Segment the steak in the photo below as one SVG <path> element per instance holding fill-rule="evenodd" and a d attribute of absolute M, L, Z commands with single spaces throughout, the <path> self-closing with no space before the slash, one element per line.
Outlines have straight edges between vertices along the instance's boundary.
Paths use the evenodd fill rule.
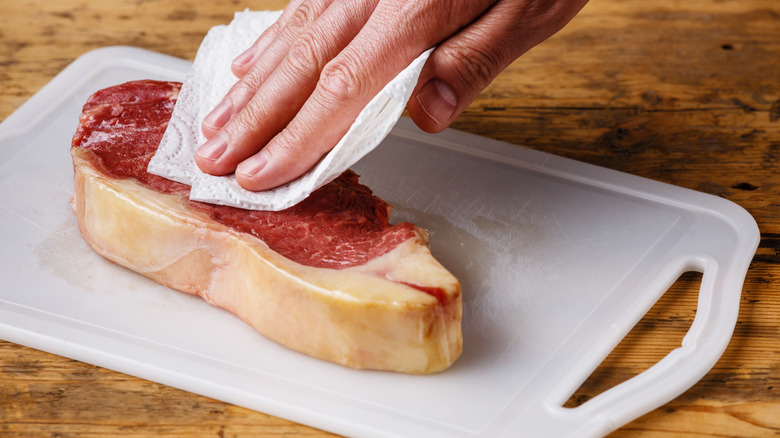
<path fill-rule="evenodd" d="M 348 171 L 297 205 L 279 212 L 255 211 L 191 201 L 188 186 L 148 173 L 146 169 L 160 142 L 178 96 L 179 82 L 133 81 L 98 91 L 85 103 L 71 147 L 75 177 L 74 207 L 83 238 L 104 257 L 172 288 L 198 296 L 233 313 L 274 341 L 300 352 L 351 367 L 429 374 L 450 367 L 462 350 L 460 284 L 429 252 L 426 231 L 410 223 L 389 224 L 390 206 L 358 182 L 356 173 Z"/>

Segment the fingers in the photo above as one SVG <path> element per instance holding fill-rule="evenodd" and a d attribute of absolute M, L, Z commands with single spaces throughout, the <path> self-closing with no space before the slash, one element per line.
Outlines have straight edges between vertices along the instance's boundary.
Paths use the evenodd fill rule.
<path fill-rule="evenodd" d="M 417 85 L 407 106 L 411 117 L 420 128 L 429 132 L 439 132 L 448 126 L 493 80 L 503 70 L 518 57 L 562 28 L 585 4 L 588 0 L 529 0 L 523 1 L 503 0 L 496 3 L 478 19 L 440 44 L 434 51 L 422 71 Z"/>
<path fill-rule="evenodd" d="M 270 44 L 247 75 L 233 87 L 226 97 L 204 121 L 204 131 L 223 122 L 221 129 L 215 129 L 214 134 L 198 151 L 195 158 L 196 164 L 205 172 L 215 175 L 224 175 L 235 171 L 239 163 L 260 150 L 292 120 L 314 89 L 324 65 L 338 53 L 357 34 L 372 12 L 375 2 L 363 0 L 338 1 L 324 10 L 321 15 L 306 25 L 303 18 L 295 20 L 296 14 L 280 34 L 280 38 Z M 266 59 L 276 62 L 277 53 L 267 53 L 275 49 L 284 54 L 273 71 L 268 71 L 264 64 Z M 301 155 L 313 145 L 301 145 Z M 316 2 L 308 2 L 313 8 Z M 298 36 L 293 36 L 295 32 L 300 32 Z M 323 7 L 324 1 L 317 4 Z"/>
<path fill-rule="evenodd" d="M 290 21 L 291 17 L 305 0 L 293 0 L 289 2 L 276 22 L 267 28 L 249 48 L 236 57 L 232 63 L 231 68 L 236 77 L 241 78 L 251 69 L 257 59 L 271 43 L 279 36 L 281 29 L 285 28 Z"/>
<path fill-rule="evenodd" d="M 224 99 L 203 119 L 202 132 L 208 140 L 226 125 L 232 116 L 238 114 L 253 97 L 261 86 L 281 63 L 297 40 L 321 14 L 325 12 L 333 0 L 300 0 L 290 3 L 275 24 L 266 29 L 251 47 L 237 57 L 232 65 L 233 72 L 241 78 L 229 91 Z"/>
<path fill-rule="evenodd" d="M 435 23 L 442 11 L 431 8 L 401 11 L 385 7 L 380 3 L 361 30 L 349 44 L 323 68 L 316 87 L 300 110 L 285 128 L 258 153 L 237 166 L 236 178 L 240 185 L 254 191 L 269 189 L 293 180 L 310 168 L 339 141 L 363 108 L 388 82 L 417 56 L 453 29 L 447 26 L 459 26 L 455 21 L 446 26 L 431 26 L 427 29 L 422 29 L 419 23 Z M 480 2 L 466 2 L 471 8 L 469 20 L 481 12 L 474 4 Z M 428 3 L 443 9 L 440 3 Z"/>
<path fill-rule="evenodd" d="M 356 71 L 361 71 L 360 64 L 343 60 L 349 56 L 341 55 L 330 63 L 323 72 L 316 90 L 286 127 L 255 155 L 237 165 L 235 176 L 240 185 L 246 189 L 256 191 L 269 189 L 291 181 L 304 173 L 316 164 L 343 136 L 359 113 L 371 97 L 371 84 Z"/>

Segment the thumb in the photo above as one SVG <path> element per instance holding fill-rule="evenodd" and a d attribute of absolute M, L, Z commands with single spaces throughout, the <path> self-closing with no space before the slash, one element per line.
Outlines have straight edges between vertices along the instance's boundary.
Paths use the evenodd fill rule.
<path fill-rule="evenodd" d="M 465 46 L 456 46 L 448 44 L 447 46 L 439 46 L 431 55 L 421 73 L 416 87 L 407 105 L 410 116 L 421 129 L 427 132 L 439 132 L 449 126 L 452 122 L 508 64 L 499 61 L 497 54 L 474 53 Z"/>
<path fill-rule="evenodd" d="M 433 51 L 421 73 L 416 87 L 407 106 L 411 118 L 423 131 L 438 132 L 446 128 L 495 78 L 502 71 L 518 57 L 562 28 L 583 7 L 587 0 L 504 0 L 496 3 L 478 19 L 444 41 Z"/>

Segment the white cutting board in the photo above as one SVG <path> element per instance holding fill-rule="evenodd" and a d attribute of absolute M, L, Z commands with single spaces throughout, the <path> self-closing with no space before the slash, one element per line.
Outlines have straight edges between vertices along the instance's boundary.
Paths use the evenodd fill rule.
<path fill-rule="evenodd" d="M 433 253 L 462 281 L 464 301 L 464 353 L 451 369 L 437 375 L 415 376 L 349 369 L 309 358 L 268 341 L 233 316 L 194 297 L 171 290 L 97 257 L 81 238 L 68 203 L 73 191 L 69 146 L 82 105 L 93 91 L 132 79 L 182 80 L 190 64 L 183 60 L 129 47 L 108 47 L 83 55 L 0 125 L 0 275 L 0 338 L 127 373 L 344 435 L 379 437 L 579 437 L 603 435 L 678 396 L 708 372 L 727 346 L 736 320 L 743 279 L 760 237 L 754 219 L 740 207 L 723 199 L 456 131 L 433 135 L 421 133 L 405 118 L 378 149 L 354 166 L 364 182 L 395 207 L 394 221 L 409 220 L 430 229 Z M 685 271 L 704 272 L 696 317 L 682 345 L 649 370 L 574 409 L 561 406 L 670 285 Z"/>

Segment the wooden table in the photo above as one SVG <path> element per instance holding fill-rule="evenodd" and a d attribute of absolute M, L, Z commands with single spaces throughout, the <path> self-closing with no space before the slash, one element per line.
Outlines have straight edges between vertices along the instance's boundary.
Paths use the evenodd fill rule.
<path fill-rule="evenodd" d="M 757 219 L 763 238 L 746 278 L 737 326 L 729 347 L 715 367 L 695 386 L 671 402 L 614 432 L 613 436 L 673 437 L 688 436 L 751 437 L 780 435 L 780 182 L 780 1 L 776 0 L 593 0 L 567 28 L 517 61 L 454 123 L 455 128 L 724 197 L 743 206 Z M 0 342 L 0 436 L 323 436 L 324 432 L 165 386 L 6 342 Z M 249 6 L 255 9 L 281 9 L 284 1 L 202 2 L 183 0 L 25 0 L 0 0 L 0 119 L 4 119 L 74 59 L 93 48 L 111 45 L 132 45 L 191 59 L 209 27 L 230 21 L 233 11 Z M 572 407 L 649 367 L 680 343 L 694 316 L 700 275 L 686 274 L 680 279 L 567 403 Z"/>

